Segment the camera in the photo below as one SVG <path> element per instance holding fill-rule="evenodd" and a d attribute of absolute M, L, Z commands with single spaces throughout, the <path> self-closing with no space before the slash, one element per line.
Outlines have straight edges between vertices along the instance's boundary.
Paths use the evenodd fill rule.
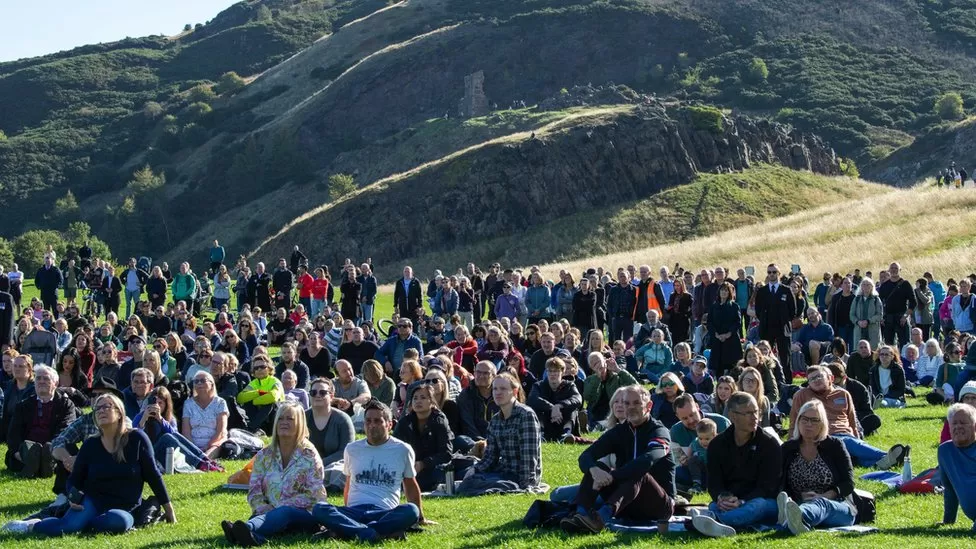
<path fill-rule="evenodd" d="M 157 404 L 157 396 L 153 394 L 154 395 L 150 395 L 147 399 L 147 405 L 153 405 Z"/>

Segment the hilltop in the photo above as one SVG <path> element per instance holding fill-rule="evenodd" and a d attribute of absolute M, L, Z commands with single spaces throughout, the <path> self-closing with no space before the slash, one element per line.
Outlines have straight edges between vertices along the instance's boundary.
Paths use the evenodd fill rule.
<path fill-rule="evenodd" d="M 964 2 L 865 0 L 861 2 L 781 0 L 405 0 L 247 0 L 179 36 L 128 39 L 0 65 L 0 206 L 4 207 L 0 236 L 12 237 L 31 227 L 64 229 L 72 221 L 84 221 L 121 256 L 146 253 L 158 258 L 200 257 L 213 235 L 247 251 L 331 197 L 328 177 L 348 173 L 361 188 L 493 140 L 540 128 L 564 116 L 567 106 L 552 103 L 575 86 L 625 85 L 636 93 L 672 97 L 686 105 L 704 104 L 790 124 L 800 131 L 820 135 L 842 156 L 855 159 L 865 172 L 943 124 L 933 106 L 946 92 L 959 92 L 964 111 L 976 107 L 976 7 Z M 462 120 L 457 114 L 466 75 L 484 74 L 484 112 Z M 133 185 L 133 172 L 147 165 L 160 177 Z M 917 160 L 893 155 L 888 161 L 897 169 Z M 70 189 L 73 199 L 56 203 Z"/>

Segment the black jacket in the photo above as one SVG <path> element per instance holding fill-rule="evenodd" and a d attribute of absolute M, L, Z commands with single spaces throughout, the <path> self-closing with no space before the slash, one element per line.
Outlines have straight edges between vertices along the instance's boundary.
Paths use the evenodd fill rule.
<path fill-rule="evenodd" d="M 649 278 L 640 282 L 637 288 L 636 304 L 635 306 L 633 320 L 641 323 L 646 322 L 646 315 L 648 308 L 647 297 L 648 287 L 653 279 Z M 654 280 L 654 293 L 662 313 L 666 307 L 667 303 L 664 298 L 663 290 L 660 284 Z"/>
<path fill-rule="evenodd" d="M 56 296 L 57 289 L 63 284 L 63 276 L 61 272 L 55 265 L 50 268 L 41 267 L 37 272 L 35 276 L 35 285 L 40 292 L 42 296 Z"/>
<path fill-rule="evenodd" d="M 787 336 L 792 333 L 790 323 L 797 315 L 796 302 L 791 295 L 788 285 L 780 283 L 775 294 L 772 293 L 768 283 L 757 290 L 755 304 L 756 316 L 759 322 L 760 336 L 764 339 L 772 341 L 780 337 Z"/>
<path fill-rule="evenodd" d="M 637 301 L 637 289 L 633 286 L 629 284 L 624 285 L 618 284 L 609 289 L 607 301 L 608 318 L 634 318 L 634 313 Z"/>
<path fill-rule="evenodd" d="M 450 461 L 453 453 L 453 435 L 446 415 L 434 407 L 426 423 L 426 432 L 421 433 L 418 426 L 416 413 L 411 412 L 398 422 L 394 431 L 393 436 L 411 446 L 415 453 L 415 459 L 424 463 L 425 469 L 429 469 Z"/>
<path fill-rule="evenodd" d="M 833 489 L 837 491 L 839 499 L 844 499 L 854 491 L 854 474 L 851 458 L 844 444 L 837 438 L 829 436 L 818 444 L 817 449 L 820 456 L 832 472 L 834 484 Z M 790 466 L 796 458 L 804 459 L 799 455 L 800 439 L 791 439 L 782 445 L 782 467 L 783 489 L 794 501 L 802 501 L 801 488 L 793 484 L 789 474 Z"/>
<path fill-rule="evenodd" d="M 167 286 L 165 278 L 149 278 L 145 283 L 145 290 L 148 296 L 149 300 L 155 303 L 160 303 L 165 301 Z M 157 299 L 154 295 L 160 296 Z"/>
<path fill-rule="evenodd" d="M 887 393 L 882 394 L 881 389 L 879 369 L 881 364 L 876 363 L 874 367 L 870 370 L 870 375 L 871 387 L 873 394 L 880 398 L 888 398 L 901 400 L 905 400 L 906 384 L 905 372 L 901 365 L 897 363 L 897 356 L 892 362 L 889 367 L 891 379 L 891 383 Z"/>
<path fill-rule="evenodd" d="M 670 497 L 675 497 L 675 486 L 674 477 L 675 465 L 670 447 L 671 443 L 670 433 L 661 423 L 651 417 L 636 429 L 628 422 L 619 424 L 603 434 L 599 439 L 582 452 L 578 460 L 581 471 L 586 472 L 605 456 L 614 455 L 616 467 L 611 473 L 615 480 L 625 481 L 639 479 L 649 472 Z"/>
<path fill-rule="evenodd" d="M 855 409 L 856 416 L 860 420 L 875 413 L 872 406 L 872 397 L 870 391 L 862 383 L 855 379 L 847 377 L 843 387 L 851 396 Z"/>
<path fill-rule="evenodd" d="M 733 425 L 712 440 L 707 449 L 708 490 L 713 501 L 717 501 L 720 494 L 730 493 L 743 500 L 749 500 L 757 498 L 775 498 L 781 487 L 782 463 L 782 452 L 779 442 L 771 435 L 761 428 L 756 431 L 750 441 L 741 447 L 735 444 L 735 426 Z"/>
<path fill-rule="evenodd" d="M 582 398 L 573 381 L 563 380 L 556 390 L 552 389 L 548 380 L 542 380 L 535 384 L 530 394 L 527 405 L 533 409 L 542 422 L 546 422 L 553 406 L 560 405 L 563 416 L 568 417 L 572 413 L 578 411 L 582 405 Z"/>
<path fill-rule="evenodd" d="M 37 408 L 39 404 L 38 397 L 34 394 L 20 402 L 14 409 L 9 425 L 6 438 L 7 446 L 7 453 L 6 457 L 8 468 L 14 453 L 18 452 L 21 444 L 25 440 L 33 419 L 37 414 Z M 77 418 L 77 409 L 69 397 L 62 391 L 56 390 L 52 400 L 53 404 L 53 412 L 48 434 L 47 440 L 35 442 L 50 442 Z"/>
<path fill-rule="evenodd" d="M 13 345 L 13 335 L 15 323 L 15 319 L 18 315 L 15 314 L 15 307 L 12 295 L 5 291 L 0 291 L 0 345 Z"/>
<path fill-rule="evenodd" d="M 592 290 L 585 294 L 579 291 L 574 294 L 573 301 L 573 311 L 572 326 L 588 330 L 597 327 L 597 294 Z M 587 337 L 585 331 L 582 337 Z"/>
<path fill-rule="evenodd" d="M 477 388 L 472 381 L 460 394 L 457 399 L 457 404 L 459 409 L 461 425 L 461 433 L 475 440 L 487 439 L 491 417 L 500 410 L 490 393 L 487 398 L 482 398 Z"/>
<path fill-rule="evenodd" d="M 741 328 L 741 312 L 735 301 L 731 299 L 724 304 L 718 301 L 714 302 L 708 309 L 708 323 L 710 338 L 710 346 L 714 346 L 721 343 L 717 337 L 720 334 L 731 332 L 734 339 L 738 341 Z"/>
<path fill-rule="evenodd" d="M 415 278 L 411 279 L 409 286 L 409 292 L 405 291 L 403 282 L 405 281 L 401 278 L 395 283 L 394 294 L 394 306 L 401 317 L 414 318 L 414 311 L 422 306 L 423 295 L 419 281 Z"/>

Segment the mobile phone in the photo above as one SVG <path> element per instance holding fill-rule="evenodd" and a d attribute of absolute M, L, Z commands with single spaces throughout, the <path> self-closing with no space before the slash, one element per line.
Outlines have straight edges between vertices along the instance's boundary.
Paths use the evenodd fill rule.
<path fill-rule="evenodd" d="M 755 266 L 748 266 L 744 267 L 744 271 L 747 277 L 748 276 L 754 276 L 755 274 Z"/>
<path fill-rule="evenodd" d="M 799 264 L 792 264 L 791 267 L 791 271 L 794 275 L 795 274 L 799 273 L 801 269 Z"/>

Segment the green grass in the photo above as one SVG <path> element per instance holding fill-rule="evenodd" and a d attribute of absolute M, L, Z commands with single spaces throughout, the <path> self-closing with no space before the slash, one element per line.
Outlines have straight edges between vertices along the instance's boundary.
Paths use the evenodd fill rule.
<path fill-rule="evenodd" d="M 489 547 L 599 547 L 614 544 L 648 546 L 652 544 L 683 545 L 691 543 L 701 547 L 730 547 L 739 544 L 785 547 L 797 545 L 797 540 L 779 533 L 745 534 L 729 540 L 711 540 L 685 534 L 654 536 L 619 535 L 607 532 L 597 536 L 568 537 L 557 531 L 523 529 L 521 520 L 535 496 L 492 496 L 474 499 L 425 499 L 425 515 L 439 523 L 423 534 L 409 535 L 407 542 L 395 546 L 472 548 Z M 228 474 L 208 474 L 170 476 L 166 478 L 179 521 L 176 525 L 162 524 L 123 536 L 67 537 L 56 541 L 0 535 L 0 547 L 69 547 L 81 541 L 88 547 L 139 548 L 148 547 L 197 547 L 225 545 L 218 523 L 221 519 L 244 519 L 250 516 L 244 493 L 223 491 L 219 488 Z M 858 487 L 870 490 L 877 496 L 880 535 L 854 536 L 813 533 L 802 539 L 806 546 L 837 544 L 847 547 L 957 547 L 962 539 L 971 539 L 970 522 L 960 513 L 961 520 L 953 527 L 936 527 L 942 516 L 942 496 L 908 496 L 889 492 L 883 485 L 857 480 Z M 922 398 L 916 398 L 903 410 L 880 410 L 885 426 L 869 441 L 883 449 L 897 442 L 912 444 L 915 473 L 936 465 L 936 445 L 945 408 L 928 406 Z M 0 522 L 25 516 L 51 500 L 51 480 L 22 480 L 0 472 Z M 543 480 L 553 487 L 579 482 L 580 475 L 575 459 L 584 447 L 545 443 L 543 447 Z M 301 535 L 277 539 L 274 544 L 295 547 L 312 547 Z M 244 463 L 229 461 L 224 463 L 229 472 L 237 470 Z M 328 498 L 334 503 L 341 499 L 336 492 Z M 859 476 L 868 471 L 860 468 L 855 473 Z M 701 495 L 695 502 L 706 502 Z"/>

